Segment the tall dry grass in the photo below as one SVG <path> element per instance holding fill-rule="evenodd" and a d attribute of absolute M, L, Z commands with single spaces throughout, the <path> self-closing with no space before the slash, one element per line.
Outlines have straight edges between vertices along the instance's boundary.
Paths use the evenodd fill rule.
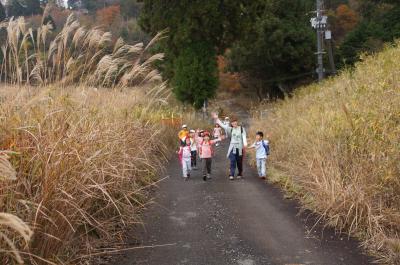
<path fill-rule="evenodd" d="M 285 178 L 284 183 L 295 186 L 297 194 L 304 206 L 320 214 L 328 224 L 351 235 L 361 238 L 364 246 L 375 254 L 382 263 L 400 264 L 400 79 L 400 46 L 386 48 L 384 52 L 367 58 L 353 70 L 344 71 L 340 76 L 325 82 L 300 89 L 293 98 L 274 104 L 266 119 L 253 121 L 252 130 L 263 130 L 270 135 L 271 149 L 270 166 L 279 171 L 278 178 Z"/>
<path fill-rule="evenodd" d="M 15 242 L 17 240 L 23 240 L 22 246 L 26 246 L 29 242 L 31 238 L 33 233 L 29 226 L 23 221 L 15 215 L 3 212 L 0 212 L 0 248 L 3 250 L 1 254 L 7 255 L 7 258 L 12 258 L 16 263 L 23 264 L 23 259 L 20 254 L 19 250 Z M 15 170 L 9 161 L 9 157 L 5 151 L 0 152 L 0 181 L 5 181 L 16 180 L 16 174 L 17 174 Z"/>
<path fill-rule="evenodd" d="M 141 222 L 137 213 L 149 203 L 147 187 L 154 185 L 166 159 L 166 152 L 172 130 L 160 126 L 160 118 L 169 108 L 166 104 L 170 93 L 153 64 L 163 58 L 162 54 L 150 55 L 149 50 L 162 34 L 157 35 L 146 47 L 140 43 L 133 45 L 125 43 L 122 39 L 112 42 L 111 34 L 97 28 L 85 30 L 71 14 L 60 34 L 52 33 L 50 24 L 34 29 L 29 28 L 22 17 L 0 24 L 0 30 L 6 31 L 6 40 L 1 40 L 0 63 L 0 115 L 0 150 L 9 150 L 9 161 L 0 155 L 0 179 L 7 178 L 0 188 L 0 224 L 0 263 L 61 264 L 95 263 L 91 258 L 119 247 L 123 239 L 122 226 Z"/>
<path fill-rule="evenodd" d="M 113 44 L 111 33 L 103 31 L 99 28 L 87 29 L 79 24 L 72 13 L 68 18 L 62 30 L 54 37 L 52 33 L 52 27 L 49 23 L 36 29 L 28 28 L 23 16 L 0 25 L 0 30 L 6 30 L 6 39 L 1 47 L 0 76 L 0 81 L 11 84 L 47 85 L 56 82 L 64 85 L 68 85 L 77 83 L 103 87 L 123 87 L 140 85 L 155 81 L 159 82 L 161 78 L 160 74 L 151 64 L 163 58 L 162 54 L 149 55 L 148 50 L 157 40 L 162 37 L 163 33 L 158 34 L 146 47 L 141 43 L 131 45 L 124 42 L 121 37 Z"/>
<path fill-rule="evenodd" d="M 118 245 L 123 239 L 121 227 L 134 223 L 141 223 L 137 213 L 148 204 L 147 187 L 153 185 L 166 159 L 166 148 L 161 127 L 155 122 L 162 105 L 155 94 L 148 95 L 149 90 L 140 89 L 119 91 L 111 90 L 99 90 L 83 87 L 66 87 L 62 89 L 52 86 L 43 88 L 0 87 L 0 149 L 9 150 L 10 161 L 17 171 L 13 181 L 7 181 L 0 187 L 0 203 L 3 211 L 16 215 L 27 223 L 33 232 L 32 240 L 21 240 L 20 236 L 9 237 L 11 242 L 15 242 L 15 247 L 10 248 L 16 255 L 0 255 L 1 264 L 10 264 L 12 259 L 18 262 L 23 260 L 31 264 L 78 264 L 83 258 L 90 261 L 90 257 Z M 3 159 L 0 164 L 1 172 L 13 172 L 3 169 Z M 0 214 L 0 229 L 4 216 Z M 4 237 L 1 230 L 0 236 Z"/>

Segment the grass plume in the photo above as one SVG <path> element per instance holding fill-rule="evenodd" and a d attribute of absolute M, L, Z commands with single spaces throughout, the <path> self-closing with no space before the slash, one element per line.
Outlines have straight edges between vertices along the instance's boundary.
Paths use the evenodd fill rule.
<path fill-rule="evenodd" d="M 150 55 L 148 51 L 157 40 L 163 37 L 163 33 L 158 34 L 146 47 L 141 43 L 133 45 L 125 43 L 120 37 L 114 44 L 111 33 L 105 32 L 98 28 L 86 29 L 80 25 L 71 13 L 60 32 L 53 37 L 51 24 L 41 26 L 37 29 L 28 28 L 23 17 L 12 19 L 8 22 L 0 24 L 0 29 L 6 30 L 6 39 L 1 47 L 0 76 L 0 81 L 15 85 L 48 85 L 56 82 L 65 85 L 69 85 L 77 83 L 100 87 L 120 87 L 135 86 L 152 82 L 161 82 L 161 77 L 159 73 L 151 64 L 163 58 L 162 54 Z"/>

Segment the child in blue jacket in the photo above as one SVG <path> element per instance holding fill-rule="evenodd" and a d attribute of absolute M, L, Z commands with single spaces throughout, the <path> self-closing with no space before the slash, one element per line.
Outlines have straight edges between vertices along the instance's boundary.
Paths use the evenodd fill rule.
<path fill-rule="evenodd" d="M 260 179 L 265 179 L 266 177 L 266 159 L 268 158 L 269 152 L 269 144 L 268 140 L 264 140 L 263 138 L 264 136 L 263 132 L 260 131 L 256 133 L 256 140 L 248 149 L 255 148 L 256 152 L 256 158 L 258 174 Z"/>

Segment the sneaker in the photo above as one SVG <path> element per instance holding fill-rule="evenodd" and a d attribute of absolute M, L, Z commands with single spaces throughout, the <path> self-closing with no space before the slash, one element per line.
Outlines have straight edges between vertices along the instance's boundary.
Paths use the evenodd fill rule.
<path fill-rule="evenodd" d="M 240 174 L 239 176 L 238 174 L 237 179 L 242 179 L 243 178 Z"/>
<path fill-rule="evenodd" d="M 234 177 L 233 176 L 229 176 L 230 181 L 231 180 L 234 180 Z"/>
<path fill-rule="evenodd" d="M 259 178 L 263 180 L 267 179 L 266 178 L 265 176 L 260 176 Z"/>
<path fill-rule="evenodd" d="M 203 177 L 204 182 L 205 181 L 207 180 L 207 176 L 205 174 Z"/>
<path fill-rule="evenodd" d="M 208 173 L 206 177 L 208 178 L 206 179 L 211 179 L 211 175 L 209 174 Z"/>
<path fill-rule="evenodd" d="M 197 168 L 198 167 L 194 166 L 193 165 L 192 170 L 197 170 Z"/>

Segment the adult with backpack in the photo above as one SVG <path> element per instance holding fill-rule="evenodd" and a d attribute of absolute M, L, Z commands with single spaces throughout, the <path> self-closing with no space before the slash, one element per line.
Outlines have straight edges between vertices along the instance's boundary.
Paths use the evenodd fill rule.
<path fill-rule="evenodd" d="M 244 128 L 238 124 L 238 119 L 235 117 L 231 117 L 231 124 L 224 124 L 218 117 L 218 113 L 212 113 L 212 117 L 215 121 L 215 123 L 219 124 L 225 131 L 230 138 L 230 142 L 227 155 L 230 161 L 230 172 L 229 179 L 234 180 L 236 168 L 238 169 L 237 179 L 241 179 L 243 176 L 243 158 L 245 150 L 247 146 L 246 132 Z"/>

